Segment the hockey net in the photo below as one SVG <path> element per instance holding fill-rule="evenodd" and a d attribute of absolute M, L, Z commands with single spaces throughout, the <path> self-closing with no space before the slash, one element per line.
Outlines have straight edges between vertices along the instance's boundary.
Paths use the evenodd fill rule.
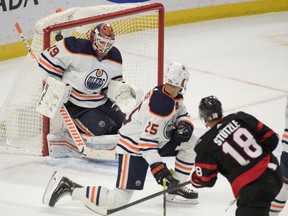
<path fill-rule="evenodd" d="M 108 5 L 77 8 L 72 8 L 59 13 L 52 14 L 38 21 L 35 26 L 35 30 L 31 47 L 37 59 L 42 51 L 56 42 L 55 36 L 60 34 L 65 37 L 70 36 L 74 36 L 78 38 L 87 38 L 86 33 L 94 27 L 98 22 L 109 22 L 115 31 L 116 39 L 114 44 L 121 52 L 123 60 L 124 76 L 125 81 L 134 85 L 140 88 L 145 92 L 154 86 L 163 82 L 164 34 L 164 9 L 162 5 L 157 3 L 152 4 L 134 3 L 126 4 Z M 19 68 L 19 71 L 11 90 L 7 98 L 0 109 L 0 152 L 18 154 L 41 155 L 46 156 L 48 153 L 46 137 L 47 133 L 63 129 L 62 121 L 59 115 L 50 121 L 34 111 L 42 90 L 42 82 L 45 77 L 38 70 L 29 53 Z"/>

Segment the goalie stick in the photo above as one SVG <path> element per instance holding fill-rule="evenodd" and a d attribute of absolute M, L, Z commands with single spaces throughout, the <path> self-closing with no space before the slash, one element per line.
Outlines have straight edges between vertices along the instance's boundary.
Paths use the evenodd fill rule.
<path fill-rule="evenodd" d="M 79 151 L 83 156 L 85 158 L 103 160 L 115 160 L 116 158 L 116 153 L 113 151 L 102 150 L 98 150 L 92 149 L 87 147 L 73 121 L 65 106 L 66 105 L 62 105 L 60 112 L 61 116 L 67 127 L 69 132 L 75 143 Z M 30 55 L 37 66 L 38 68 L 38 62 L 27 40 L 26 39 L 18 22 L 15 22 L 15 27 L 22 40 L 27 48 Z"/>
<path fill-rule="evenodd" d="M 109 215 L 115 213 L 119 211 L 127 208 L 138 204 L 151 199 L 164 194 L 174 191 L 192 182 L 189 180 L 173 187 L 168 188 L 164 190 L 158 192 L 145 197 L 135 201 L 122 206 L 114 209 L 110 209 L 105 212 L 104 211 L 104 215 Z"/>

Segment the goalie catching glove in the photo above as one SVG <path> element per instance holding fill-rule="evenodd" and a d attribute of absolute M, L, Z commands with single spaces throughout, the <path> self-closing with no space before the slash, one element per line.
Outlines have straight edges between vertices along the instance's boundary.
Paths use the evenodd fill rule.
<path fill-rule="evenodd" d="M 109 98 L 117 104 L 120 108 L 122 112 L 127 113 L 131 111 L 142 96 L 143 95 L 143 91 L 134 86 L 128 84 L 121 81 L 119 81 L 111 80 L 109 83 L 107 93 L 107 97 Z"/>
<path fill-rule="evenodd" d="M 170 171 L 167 167 L 165 163 L 161 162 L 157 162 L 150 165 L 151 172 L 156 180 L 158 184 L 163 185 L 163 180 L 165 179 L 168 187 L 172 187 L 178 185 L 179 183 L 179 181 L 174 178 L 173 177 Z"/>

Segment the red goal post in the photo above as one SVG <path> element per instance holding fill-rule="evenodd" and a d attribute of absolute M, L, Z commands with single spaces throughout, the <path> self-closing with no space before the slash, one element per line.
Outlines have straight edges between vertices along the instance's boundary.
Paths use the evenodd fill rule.
<path fill-rule="evenodd" d="M 57 34 L 61 34 L 65 37 L 70 36 L 74 36 L 78 38 L 85 38 L 87 31 L 91 30 L 98 22 L 109 22 L 112 26 L 115 32 L 116 38 L 115 45 L 120 51 L 122 55 L 124 72 L 123 73 L 125 81 L 134 85 L 140 88 L 145 92 L 154 86 L 163 83 L 164 51 L 164 8 L 162 4 L 156 3 L 151 4 L 136 3 L 118 4 L 68 9 L 61 12 L 50 15 L 38 21 L 35 26 L 35 32 L 32 44 L 32 49 L 37 59 L 42 51 L 56 42 L 55 37 Z M 64 130 L 60 115 L 50 121 L 36 112 L 35 107 L 42 90 L 42 84 L 43 77 L 35 67 L 33 68 L 29 55 L 27 56 L 22 66 L 18 76 L 7 99 L 4 103 L 0 110 L 0 152 L 7 152 L 20 153 L 45 156 L 49 155 L 47 141 L 46 137 L 49 132 Z"/>

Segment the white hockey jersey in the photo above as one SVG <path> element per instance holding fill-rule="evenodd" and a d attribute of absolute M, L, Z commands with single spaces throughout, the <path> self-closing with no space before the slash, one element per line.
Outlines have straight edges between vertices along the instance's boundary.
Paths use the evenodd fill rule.
<path fill-rule="evenodd" d="M 107 98 L 104 92 L 106 90 L 111 79 L 116 80 L 122 80 L 122 74 L 123 70 L 122 65 L 122 59 L 121 54 L 117 48 L 113 47 L 103 59 L 102 61 L 98 61 L 96 57 L 96 53 L 90 41 L 85 39 L 77 39 L 74 37 L 67 37 L 44 51 L 39 58 L 39 67 L 46 73 L 51 76 L 58 78 L 63 82 L 72 86 L 73 88 L 69 100 L 74 104 L 81 107 L 92 108 L 100 106 L 106 102 Z"/>
<path fill-rule="evenodd" d="M 189 115 L 183 103 L 183 97 L 180 93 L 176 98 L 172 98 L 164 89 L 164 85 L 160 85 L 148 92 L 143 99 L 137 104 L 132 112 L 128 115 L 127 115 L 119 132 L 120 137 L 115 151 L 119 154 L 129 154 L 137 156 L 141 156 L 150 164 L 162 161 L 160 154 L 158 152 L 159 149 L 163 148 L 170 139 L 173 127 L 177 126 L 180 121 L 185 121 L 193 126 Z M 194 137 L 194 143 L 191 141 L 184 143 L 177 147 L 178 153 L 176 157 L 175 170 L 180 172 L 187 176 L 189 175 L 194 163 L 195 156 L 194 149 L 196 138 Z"/>
<path fill-rule="evenodd" d="M 286 101 L 285 117 L 285 127 L 284 132 L 282 137 L 282 141 L 283 151 L 284 151 L 288 153 L 288 98 L 287 96 Z"/>

